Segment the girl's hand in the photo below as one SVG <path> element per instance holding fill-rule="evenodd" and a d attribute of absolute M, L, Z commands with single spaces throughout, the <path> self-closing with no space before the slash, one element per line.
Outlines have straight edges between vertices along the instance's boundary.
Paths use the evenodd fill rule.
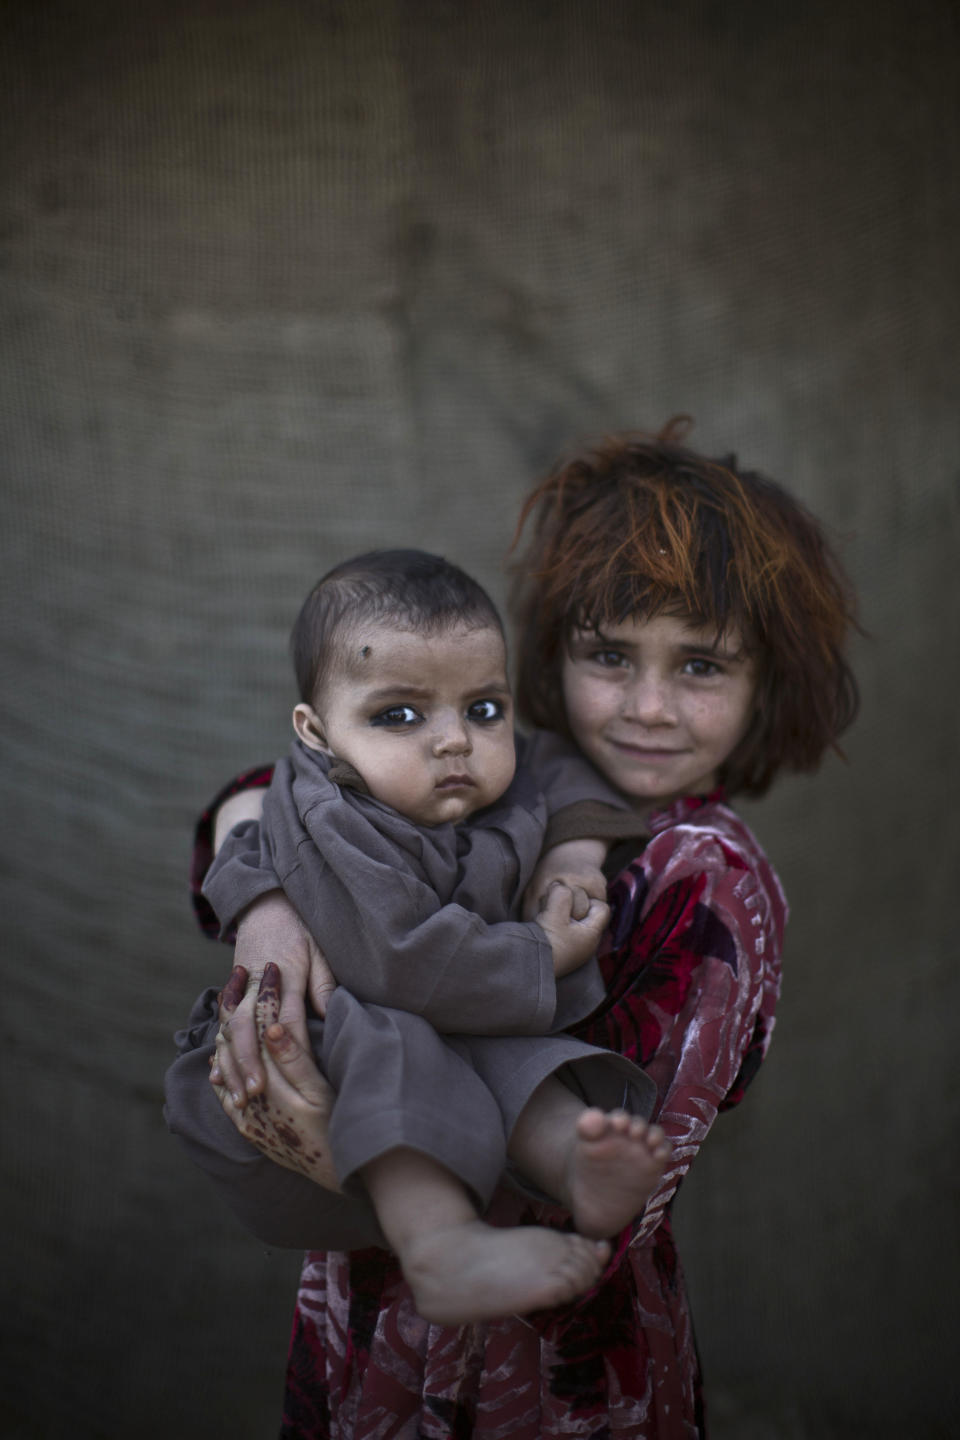
<path fill-rule="evenodd" d="M 609 920 L 609 907 L 605 901 L 590 898 L 583 890 L 577 891 L 557 880 L 543 898 L 537 920 L 546 933 L 552 947 L 555 977 L 559 978 L 580 967 L 594 954 Z"/>
<path fill-rule="evenodd" d="M 257 1033 L 256 1010 L 258 985 L 271 964 L 280 974 L 282 1000 L 275 1019 L 288 1028 L 302 1050 L 308 1050 L 304 996 L 308 991 L 315 1010 L 322 1017 L 336 982 L 325 958 L 283 892 L 277 889 L 260 897 L 246 912 L 239 924 L 235 955 L 235 967 L 221 997 L 220 1022 L 229 1021 L 231 1044 L 222 1052 L 218 1046 L 217 1064 L 220 1078 L 237 1106 L 242 1109 L 248 1098 L 262 1092 L 267 1077 L 261 1055 L 262 1032 Z M 242 985 L 237 978 L 239 970 L 243 972 Z"/>
<path fill-rule="evenodd" d="M 606 881 L 602 872 L 602 866 L 606 858 L 609 842 L 597 839 L 584 838 L 564 842 L 544 851 L 524 894 L 523 918 L 527 920 L 540 919 L 540 907 L 551 886 L 558 881 L 568 886 L 575 894 L 574 919 L 584 919 L 591 899 L 605 902 L 607 891 Z M 577 891 L 585 893 L 577 897 Z"/>
<path fill-rule="evenodd" d="M 265 1079 L 262 1092 L 249 1097 L 244 1106 L 239 1106 L 223 1080 L 224 1054 L 231 1049 L 233 1020 L 227 1020 L 218 1035 L 216 1060 L 211 1070 L 211 1081 L 220 1104 L 238 1130 L 267 1157 L 287 1169 L 295 1170 L 328 1190 L 339 1190 L 327 1142 L 329 1121 L 334 1092 L 318 1070 L 310 1054 L 299 1044 L 289 1028 L 278 1020 L 281 1003 L 281 983 L 278 967 L 269 964 L 256 991 L 255 1024 L 263 1046 L 262 1057 Z M 235 970 L 230 983 L 239 986 L 246 983 L 245 972 Z"/>

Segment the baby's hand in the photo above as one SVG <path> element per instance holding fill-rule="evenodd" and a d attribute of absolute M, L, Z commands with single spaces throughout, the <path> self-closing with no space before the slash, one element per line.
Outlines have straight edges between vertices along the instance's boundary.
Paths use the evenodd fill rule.
<path fill-rule="evenodd" d="M 526 920 L 538 919 L 541 904 L 553 884 L 559 880 L 575 892 L 585 892 L 586 899 L 581 910 L 575 903 L 573 917 L 580 919 L 585 916 L 589 899 L 606 901 L 606 882 L 601 868 L 606 857 L 608 842 L 595 839 L 577 839 L 556 845 L 543 852 L 524 895 L 523 915 Z"/>
<path fill-rule="evenodd" d="M 537 920 L 547 935 L 552 948 L 555 976 L 559 978 L 577 969 L 594 954 L 609 919 L 609 908 L 605 901 L 590 898 L 585 891 L 574 889 L 557 880 L 543 898 Z"/>

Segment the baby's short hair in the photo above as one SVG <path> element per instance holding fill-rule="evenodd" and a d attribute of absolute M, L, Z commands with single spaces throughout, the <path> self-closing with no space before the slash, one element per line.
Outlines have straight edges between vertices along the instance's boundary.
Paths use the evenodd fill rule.
<path fill-rule="evenodd" d="M 453 627 L 472 629 L 494 628 L 503 636 L 502 618 L 485 590 L 465 572 L 443 558 L 417 549 L 373 550 L 337 565 L 318 581 L 303 604 L 291 633 L 291 651 L 301 700 L 312 705 L 334 667 L 345 659 L 344 640 L 348 633 L 364 623 L 385 623 L 407 632 L 434 634 Z"/>

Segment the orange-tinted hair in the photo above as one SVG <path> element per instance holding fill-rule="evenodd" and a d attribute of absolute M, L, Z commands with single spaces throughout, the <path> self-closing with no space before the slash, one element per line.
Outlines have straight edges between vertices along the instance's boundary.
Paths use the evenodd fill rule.
<path fill-rule="evenodd" d="M 843 651 L 855 614 L 852 590 L 816 519 L 797 501 L 766 477 L 737 468 L 735 459 L 711 460 L 682 446 L 689 420 L 678 416 L 657 435 L 638 432 L 616 435 L 555 467 L 524 503 L 513 547 L 529 520 L 532 531 L 515 571 L 511 605 L 518 643 L 517 709 L 527 723 L 568 733 L 561 689 L 562 660 L 573 629 L 615 625 L 629 619 L 676 613 L 718 632 L 738 629 L 758 669 L 756 712 L 750 730 L 723 767 L 721 777 L 729 793 L 763 794 L 781 769 L 813 770 L 857 714 L 859 692 Z"/>

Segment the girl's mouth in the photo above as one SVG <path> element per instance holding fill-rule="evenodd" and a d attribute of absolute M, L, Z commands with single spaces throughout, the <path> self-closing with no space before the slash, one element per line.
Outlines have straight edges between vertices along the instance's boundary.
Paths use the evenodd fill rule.
<path fill-rule="evenodd" d="M 609 741 L 615 748 L 639 759 L 653 763 L 660 762 L 667 762 L 685 753 L 682 749 L 673 749 L 641 746 L 630 742 L 615 740 Z"/>

